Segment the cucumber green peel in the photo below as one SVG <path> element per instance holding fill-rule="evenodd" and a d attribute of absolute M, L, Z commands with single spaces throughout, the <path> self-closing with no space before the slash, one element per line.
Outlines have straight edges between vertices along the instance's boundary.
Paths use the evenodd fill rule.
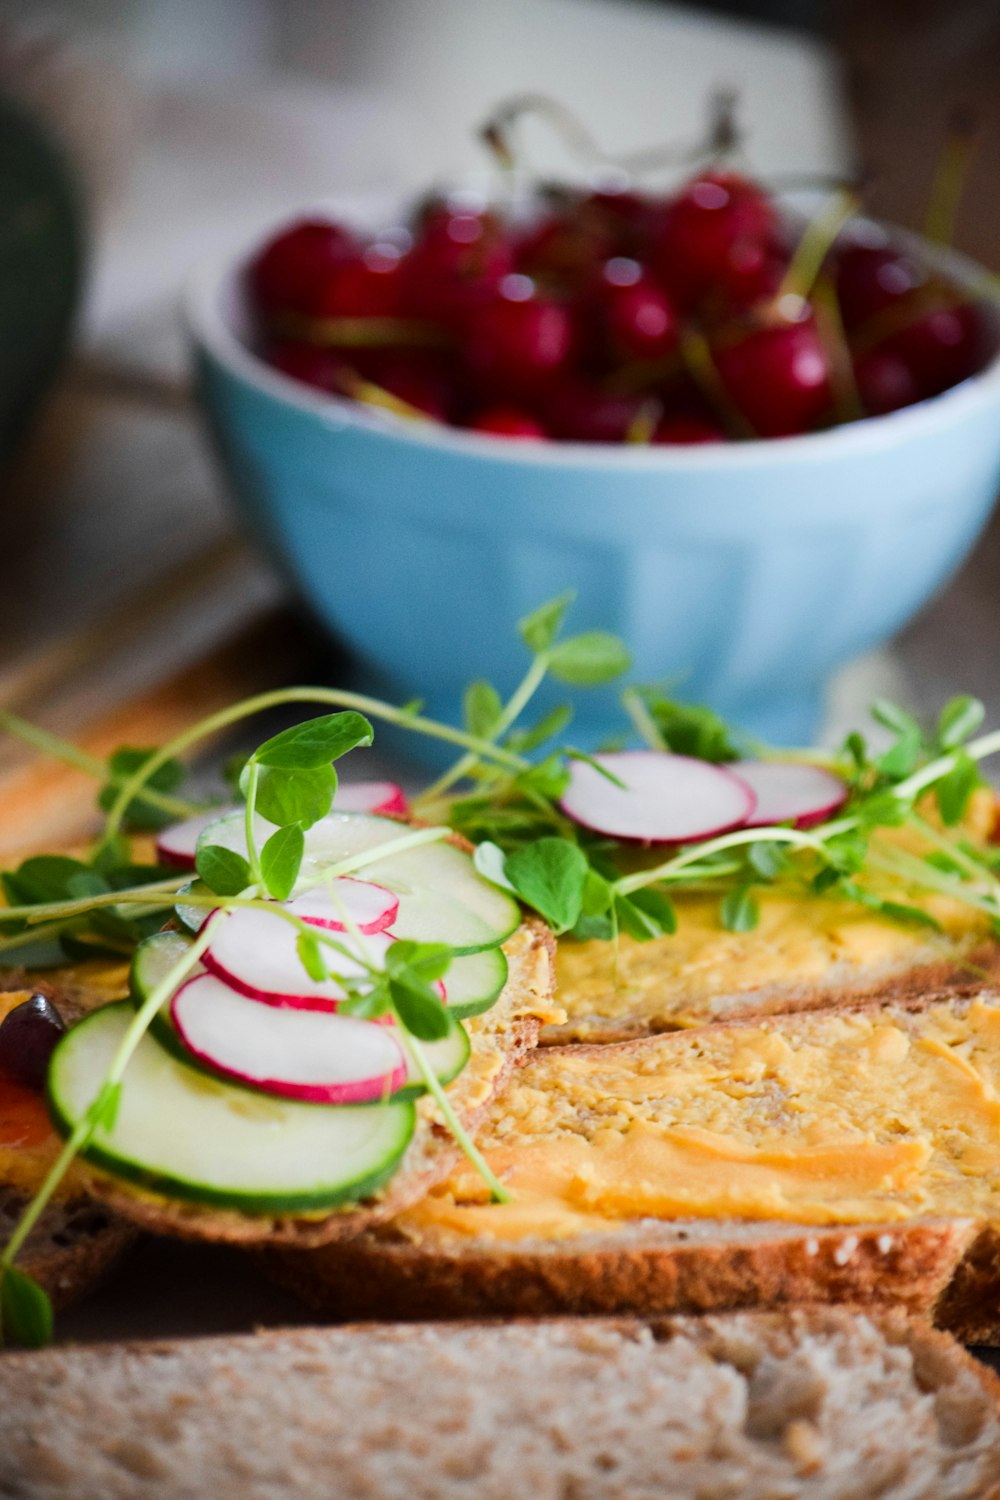
<path fill-rule="evenodd" d="M 1000 854 L 963 839 L 959 825 L 981 779 L 978 762 L 1000 751 L 1000 731 L 976 737 L 984 708 L 969 696 L 951 700 L 929 732 L 900 707 L 880 701 L 871 711 L 892 742 L 876 754 L 859 734 L 850 735 L 838 755 L 794 752 L 838 772 L 850 793 L 839 814 L 807 831 L 784 825 L 739 830 L 678 849 L 657 865 L 637 870 L 622 847 L 573 823 L 560 808 L 572 759 L 588 759 L 570 746 L 551 749 L 572 715 L 559 707 L 525 728 L 521 720 L 546 676 L 577 686 L 605 684 L 628 670 L 623 644 L 600 630 L 560 637 L 571 593 L 545 603 L 518 625 L 532 662 L 506 705 L 490 682 L 476 681 L 466 693 L 464 729 L 437 723 L 413 709 L 334 689 L 300 687 L 259 694 L 211 716 L 155 751 L 122 750 L 102 763 L 10 714 L 0 714 L 0 727 L 103 778 L 104 831 L 89 862 L 42 856 L 1 877 L 11 906 L 0 913 L 0 962 L 15 963 L 28 943 L 60 944 L 65 958 L 98 952 L 125 953 L 159 927 L 182 891 L 185 906 L 214 909 L 284 900 L 298 878 L 310 829 L 330 807 L 337 783 L 331 764 L 349 749 L 372 741 L 368 715 L 454 745 L 462 755 L 414 804 L 414 813 L 438 826 L 399 834 L 399 850 L 443 840 L 454 828 L 477 845 L 476 867 L 546 919 L 558 934 L 617 941 L 622 930 L 641 942 L 676 930 L 671 892 L 690 889 L 719 894 L 721 925 L 748 931 L 757 921 L 755 890 L 778 881 L 805 895 L 829 892 L 899 921 L 936 929 L 936 921 L 912 896 L 943 893 L 987 915 L 1000 936 Z M 183 771 L 178 759 L 204 739 L 257 713 L 296 703 L 332 709 L 272 738 L 251 755 L 239 776 L 245 803 L 245 853 L 206 841 L 196 861 L 204 892 L 155 868 L 134 868 L 123 828 L 151 827 L 197 809 L 176 797 Z M 498 1198 L 504 1194 L 456 1119 L 423 1047 L 452 1025 L 432 985 L 454 959 L 451 946 L 403 941 L 366 994 L 352 994 L 346 1004 L 359 1016 L 389 1009 L 408 1033 L 410 1050 L 450 1129 Z M 622 696 L 630 727 L 647 745 L 716 762 L 769 753 L 741 739 L 710 710 L 674 702 L 658 687 L 629 687 Z M 4 1275 L 77 1151 L 115 1114 L 123 1070 L 168 990 L 140 1005 L 101 1090 L 71 1132 L 56 1164 L 0 1258 L 0 1309 L 27 1278 Z M 299 931 L 299 956 L 312 978 L 327 974 L 337 942 L 312 928 Z M 921 858 L 880 837 L 880 830 L 904 823 L 917 828 L 933 852 Z M 214 918 L 210 918 L 168 980 L 175 987 L 203 952 Z M 885 899 L 864 882 L 869 871 L 891 873 L 906 900 Z M 926 824 L 916 803 L 927 794 L 935 798 L 945 831 Z M 276 826 L 260 849 L 254 843 L 255 810 Z M 337 862 L 321 878 L 360 868 L 357 858 Z M 470 789 L 455 798 L 451 790 L 461 781 Z"/>

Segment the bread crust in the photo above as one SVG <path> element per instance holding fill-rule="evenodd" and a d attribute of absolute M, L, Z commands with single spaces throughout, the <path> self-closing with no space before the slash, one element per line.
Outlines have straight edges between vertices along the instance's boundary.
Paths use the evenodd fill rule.
<path fill-rule="evenodd" d="M 845 1228 L 714 1222 L 706 1235 L 706 1220 L 676 1221 L 669 1225 L 640 1221 L 568 1242 L 478 1242 L 434 1248 L 405 1241 L 388 1226 L 308 1254 L 279 1250 L 261 1252 L 260 1261 L 269 1275 L 301 1297 L 317 1314 L 334 1319 L 407 1319 L 570 1314 L 670 1314 L 758 1308 L 818 1301 L 897 1306 L 912 1314 L 930 1314 L 977 1234 L 973 1221 L 943 1218 Z"/>
<path fill-rule="evenodd" d="M 433 1104 L 423 1099 L 416 1133 L 400 1166 L 384 1189 L 362 1205 L 351 1205 L 323 1216 L 250 1214 L 162 1197 L 125 1182 L 81 1161 L 88 1193 L 145 1229 L 178 1237 L 244 1245 L 271 1243 L 313 1248 L 356 1234 L 399 1213 L 418 1200 L 456 1164 L 461 1152 L 451 1136 L 433 1114 Z M 477 1059 L 474 1045 L 473 1058 L 451 1088 L 453 1103 L 467 1129 L 476 1125 L 518 1062 L 536 1046 L 541 1019 L 529 1012 L 533 1000 L 550 1001 L 553 985 L 555 943 L 549 928 L 536 918 L 526 920 L 505 946 L 510 968 L 508 983 L 492 1010 L 483 1016 L 486 1045 L 478 1061 L 486 1068 L 498 1056 L 501 1064 L 481 1082 L 480 1095 L 473 1103 L 466 1097 L 477 1089 Z"/>

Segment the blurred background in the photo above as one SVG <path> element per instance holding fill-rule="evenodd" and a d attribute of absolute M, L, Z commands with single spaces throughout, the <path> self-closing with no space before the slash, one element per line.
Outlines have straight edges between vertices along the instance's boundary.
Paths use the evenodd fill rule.
<path fill-rule="evenodd" d="M 351 668 L 296 610 L 269 561 L 243 538 L 191 403 L 177 307 L 180 285 L 197 259 L 249 244 L 281 219 L 330 194 L 423 188 L 485 166 L 473 129 L 504 95 L 538 90 L 570 105 L 611 152 L 697 133 L 712 90 L 737 89 L 751 163 L 759 173 L 865 177 L 865 203 L 878 217 L 919 228 L 934 162 L 956 105 L 976 110 L 980 136 L 954 242 L 994 271 L 1000 267 L 1000 91 L 1000 10 L 992 0 L 756 0 L 683 6 L 646 0 L 98 0 L 0 0 L 0 183 L 8 225 L 25 209 L 21 172 L 40 172 L 58 210 L 3 293 L 5 379 L 24 392 L 49 387 L 29 426 L 20 409 L 6 435 L 0 517 L 4 586 L 0 593 L 0 702 L 102 750 L 120 741 L 149 742 L 241 691 L 293 679 L 345 680 Z M 1000 532 L 994 524 L 960 573 L 895 641 L 841 671 L 830 687 L 824 734 L 831 740 L 880 692 L 930 711 L 959 686 L 1000 710 L 1000 630 L 994 589 Z M 12 812 L 2 835 L 8 847 L 46 832 L 36 821 L 40 777 L 57 822 L 79 791 L 70 770 L 42 772 L 9 745 L 0 754 Z M 46 309 L 52 323 L 30 370 L 19 368 L 30 298 Z M 529 125 L 524 146 L 543 171 L 566 170 L 557 140 Z M 81 296 L 67 347 L 59 298 L 78 284 Z M 25 136 L 25 121 L 40 122 L 41 139 Z"/>

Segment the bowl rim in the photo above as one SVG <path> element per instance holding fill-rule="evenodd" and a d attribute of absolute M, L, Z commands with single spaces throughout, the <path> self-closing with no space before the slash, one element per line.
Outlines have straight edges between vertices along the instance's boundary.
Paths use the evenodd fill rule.
<path fill-rule="evenodd" d="M 818 432 L 779 438 L 757 438 L 741 442 L 694 445 L 637 445 L 556 440 L 514 440 L 435 422 L 406 419 L 333 394 L 319 392 L 271 367 L 233 331 L 223 312 L 223 293 L 239 296 L 239 279 L 252 253 L 272 229 L 249 244 L 204 258 L 191 269 L 181 291 L 181 318 L 192 346 L 259 393 L 338 432 L 352 427 L 394 443 L 484 460 L 500 460 L 524 466 L 601 468 L 616 471 L 736 470 L 892 448 L 931 428 L 946 428 L 979 410 L 1000 403 L 1000 347 L 984 369 L 943 392 L 893 412 L 866 418 Z M 971 288 L 990 275 L 983 266 L 950 247 L 935 247 L 913 232 L 890 225 L 900 243 L 920 246 L 922 254 L 963 286 Z M 854 222 L 884 233 L 888 226 L 860 214 Z"/>

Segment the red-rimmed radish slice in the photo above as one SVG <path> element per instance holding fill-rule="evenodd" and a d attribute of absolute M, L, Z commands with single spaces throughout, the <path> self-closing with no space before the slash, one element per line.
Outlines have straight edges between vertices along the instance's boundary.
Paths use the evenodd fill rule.
<path fill-rule="evenodd" d="M 346 996 L 345 988 L 334 979 L 315 981 L 308 976 L 297 950 L 298 929 L 274 911 L 257 908 L 233 908 L 222 919 L 203 958 L 204 967 L 246 997 L 273 1006 L 312 1010 L 333 1011 Z M 348 934 L 335 936 L 344 953 L 323 944 L 323 954 L 330 968 L 346 980 L 362 980 L 369 970 L 359 961 L 357 945 Z M 381 967 L 386 950 L 393 940 L 387 933 L 376 933 L 364 939 L 364 955 L 372 966 Z"/>
<path fill-rule="evenodd" d="M 156 839 L 156 854 L 158 862 L 184 869 L 194 869 L 199 836 L 205 828 L 233 809 L 213 808 L 161 830 Z"/>
<path fill-rule="evenodd" d="M 570 782 L 560 805 L 575 822 L 611 837 L 655 843 L 679 843 L 705 839 L 746 823 L 753 813 L 756 799 L 749 786 L 725 767 L 655 749 L 598 754 L 593 757 L 594 765 L 581 761 L 570 762 Z M 621 785 L 601 773 L 597 766 L 610 773 Z"/>
<path fill-rule="evenodd" d="M 393 892 L 376 883 L 351 877 L 338 877 L 326 885 L 312 889 L 284 903 L 287 909 L 310 924 L 338 932 L 350 931 L 344 916 L 345 911 L 362 934 L 374 934 L 384 931 L 392 925 L 398 912 L 399 899 Z"/>
<path fill-rule="evenodd" d="M 360 1018 L 289 1009 L 277 1010 L 255 1004 L 214 976 L 207 973 L 185 982 L 172 999 L 171 1016 L 180 1038 L 193 1057 L 216 1072 L 277 1096 L 327 1104 L 361 1103 L 388 1096 L 408 1080 L 407 1060 L 391 1029 Z"/>
<path fill-rule="evenodd" d="M 333 805 L 335 810 L 367 813 L 385 816 L 406 816 L 409 810 L 407 798 L 401 787 L 391 781 L 361 781 L 339 784 L 335 796 Z"/>
<path fill-rule="evenodd" d="M 775 761 L 741 761 L 733 764 L 732 770 L 753 789 L 757 800 L 753 814 L 746 820 L 748 828 L 790 822 L 801 829 L 826 820 L 846 801 L 848 789 L 845 783 L 835 774 L 813 764 Z"/>

